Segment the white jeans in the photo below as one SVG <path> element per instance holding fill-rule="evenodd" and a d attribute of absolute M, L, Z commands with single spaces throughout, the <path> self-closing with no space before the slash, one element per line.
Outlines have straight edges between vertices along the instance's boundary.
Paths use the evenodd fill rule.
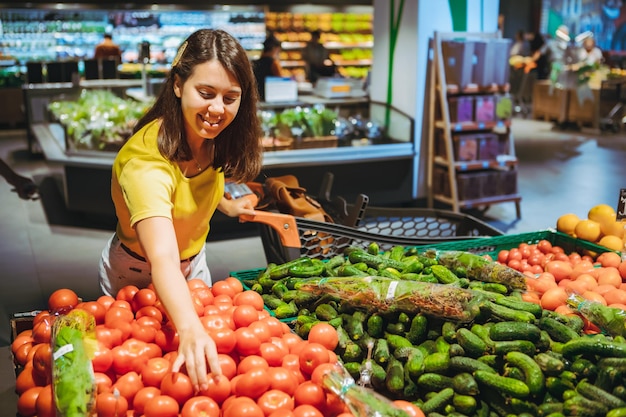
<path fill-rule="evenodd" d="M 137 259 L 128 253 L 122 248 L 121 243 L 115 233 L 109 240 L 102 252 L 101 258 L 99 264 L 99 280 L 100 286 L 104 294 L 115 296 L 120 289 L 128 285 L 134 285 L 140 288 L 146 288 L 151 282 L 151 277 L 150 268 L 147 262 Z M 206 260 L 206 248 L 204 245 L 200 252 L 190 261 L 181 261 L 181 270 L 186 279 L 197 278 L 201 279 L 211 287 L 212 283 L 211 275 Z"/>

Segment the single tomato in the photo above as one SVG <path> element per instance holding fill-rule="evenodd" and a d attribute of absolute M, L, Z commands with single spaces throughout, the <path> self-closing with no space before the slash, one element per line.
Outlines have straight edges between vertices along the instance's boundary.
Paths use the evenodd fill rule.
<path fill-rule="evenodd" d="M 136 286 L 132 285 L 127 285 L 119 290 L 115 297 L 116 300 L 121 300 L 125 301 L 129 303 L 131 302 L 134 296 L 139 290 L 140 289 Z"/>
<path fill-rule="evenodd" d="M 67 311 L 75 307 L 80 301 L 78 295 L 73 290 L 66 288 L 56 289 L 48 298 L 48 307 L 49 311 L 54 312 L 63 311 Z"/>
<path fill-rule="evenodd" d="M 264 301 L 262 296 L 258 292 L 251 290 L 246 290 L 235 295 L 233 299 L 233 305 L 237 306 L 244 305 L 248 305 L 253 307 L 257 310 L 260 311 L 264 309 Z"/>
<path fill-rule="evenodd" d="M 319 343 L 306 342 L 299 354 L 299 358 L 300 368 L 303 373 L 309 375 L 314 371 L 317 366 L 323 363 L 328 363 L 330 359 L 328 349 Z"/>
<path fill-rule="evenodd" d="M 173 398 L 169 396 L 165 395 L 160 395 L 147 402 L 144 408 L 144 412 L 143 417 L 178 417 L 179 411 L 179 405 L 177 401 Z"/>
<path fill-rule="evenodd" d="M 230 379 L 223 375 L 216 375 L 209 373 L 207 377 L 208 379 L 208 388 L 205 390 L 200 390 L 199 394 L 212 398 L 216 403 L 221 405 L 231 394 L 232 390 Z"/>
<path fill-rule="evenodd" d="M 36 401 L 36 413 L 37 417 L 56 417 L 56 409 L 53 398 L 52 385 L 48 384 L 40 391 Z"/>
<path fill-rule="evenodd" d="M 235 330 L 236 339 L 236 349 L 239 354 L 244 355 L 253 355 L 258 354 L 261 342 L 255 333 L 250 329 L 246 327 L 242 327 Z"/>
<path fill-rule="evenodd" d="M 128 399 L 123 396 L 110 392 L 104 392 L 96 395 L 96 409 L 98 417 L 125 417 L 129 407 Z"/>
<path fill-rule="evenodd" d="M 36 405 L 37 400 L 40 393 L 43 389 L 43 386 L 36 386 L 28 389 L 19 395 L 17 402 L 17 406 L 18 414 L 22 417 L 30 417 L 35 416 L 37 410 Z"/>
<path fill-rule="evenodd" d="M 170 372 L 165 375 L 161 382 L 160 389 L 162 394 L 169 396 L 175 399 L 181 407 L 187 400 L 193 396 L 194 390 L 191 380 L 187 375 L 181 372 Z"/>
<path fill-rule="evenodd" d="M 324 417 L 320 410 L 317 408 L 308 404 L 303 404 L 294 408 L 293 412 L 295 417 Z"/>
<path fill-rule="evenodd" d="M 312 343 L 318 343 L 325 347 L 325 348 L 329 350 L 334 351 L 337 346 L 339 340 L 337 330 L 331 325 L 326 322 L 320 322 L 313 325 L 310 330 L 308 335 L 307 340 Z"/>
<path fill-rule="evenodd" d="M 127 399 L 129 404 L 132 404 L 135 396 L 140 389 L 144 387 L 144 385 L 139 374 L 133 370 L 119 376 L 112 386 L 112 392 L 118 391 L 120 395 Z"/>
<path fill-rule="evenodd" d="M 274 389 L 270 389 L 264 393 L 257 399 L 257 403 L 264 412 L 265 416 L 269 416 L 273 412 L 280 409 L 293 410 L 295 405 L 294 404 L 294 400 L 291 395 L 288 394 L 283 391 Z"/>
<path fill-rule="evenodd" d="M 267 368 L 257 367 L 251 369 L 244 373 L 240 374 L 235 386 L 235 391 L 236 395 L 249 397 L 253 399 L 257 399 L 270 388 L 270 381 L 267 374 Z"/>
<path fill-rule="evenodd" d="M 293 394 L 296 406 L 307 404 L 315 407 L 319 409 L 323 408 L 326 402 L 326 395 L 323 387 L 311 381 L 304 381 L 296 388 Z"/>
<path fill-rule="evenodd" d="M 220 407 L 213 399 L 206 396 L 195 396 L 186 401 L 181 411 L 181 417 L 220 417 Z"/>
<path fill-rule="evenodd" d="M 140 374 L 143 382 L 145 386 L 160 387 L 162 381 L 165 376 L 166 375 L 171 372 L 172 363 L 165 358 L 161 357 L 155 357 L 149 359 L 141 370 Z"/>
<path fill-rule="evenodd" d="M 281 366 L 267 368 L 267 374 L 270 381 L 270 389 L 280 390 L 292 396 L 299 383 L 295 373 L 291 370 L 288 369 Z"/>
<path fill-rule="evenodd" d="M 222 417 L 266 417 L 263 411 L 252 399 L 245 397 L 230 397 L 233 398 L 226 407 L 223 407 L 222 413 Z"/>
<path fill-rule="evenodd" d="M 132 405 L 133 410 L 136 415 L 140 416 L 144 414 L 145 405 L 150 401 L 160 395 L 161 393 L 159 388 L 152 386 L 143 386 L 136 394 L 133 400 Z"/>
<path fill-rule="evenodd" d="M 410 417 L 425 417 L 424 412 L 416 405 L 408 401 L 404 400 L 395 400 L 391 402 L 395 407 L 406 412 Z M 545 241 L 549 243 L 551 242 Z M 550 248 L 551 251 L 551 245 Z"/>
<path fill-rule="evenodd" d="M 254 322 L 258 321 L 259 317 L 258 314 L 258 310 L 254 306 L 250 305 L 242 304 L 235 307 L 232 313 L 233 322 L 237 328 L 244 327 L 248 326 Z"/>

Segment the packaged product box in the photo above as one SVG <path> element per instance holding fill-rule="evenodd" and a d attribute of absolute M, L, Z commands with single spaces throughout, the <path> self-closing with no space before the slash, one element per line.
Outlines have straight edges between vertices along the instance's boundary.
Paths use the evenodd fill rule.
<path fill-rule="evenodd" d="M 454 140 L 456 149 L 456 159 L 459 161 L 472 161 L 478 159 L 478 143 L 476 135 L 455 135 Z"/>
<path fill-rule="evenodd" d="M 478 123 L 492 122 L 495 121 L 495 96 L 478 96 L 474 98 L 475 104 L 475 121 Z"/>
<path fill-rule="evenodd" d="M 512 39 L 502 38 L 494 39 L 490 41 L 494 48 L 493 60 L 491 65 L 493 69 L 493 82 L 498 85 L 506 85 L 509 81 L 510 73 L 509 56 L 512 45 Z"/>
<path fill-rule="evenodd" d="M 475 57 L 472 74 L 472 82 L 480 86 L 487 86 L 494 83 L 494 73 L 496 65 L 494 60 L 496 53 L 496 46 L 494 42 L 490 40 L 481 40 L 474 43 L 474 51 Z"/>
<path fill-rule="evenodd" d="M 478 159 L 483 160 L 494 160 L 500 154 L 502 150 L 500 145 L 500 141 L 498 135 L 491 133 L 486 133 L 477 138 L 478 146 Z"/>
<path fill-rule="evenodd" d="M 452 97 L 448 99 L 449 105 L 450 119 L 451 123 L 457 123 L 470 122 L 474 121 L 474 102 L 473 97 L 469 96 L 461 96 L 457 97 Z"/>
<path fill-rule="evenodd" d="M 499 171 L 498 191 L 498 195 L 508 195 L 517 193 L 517 170 L 510 170 L 508 171 Z"/>
<path fill-rule="evenodd" d="M 472 77 L 474 53 L 474 41 L 443 40 L 441 43 L 445 74 L 447 84 L 455 85 L 461 89 L 467 87 L 472 81 Z"/>

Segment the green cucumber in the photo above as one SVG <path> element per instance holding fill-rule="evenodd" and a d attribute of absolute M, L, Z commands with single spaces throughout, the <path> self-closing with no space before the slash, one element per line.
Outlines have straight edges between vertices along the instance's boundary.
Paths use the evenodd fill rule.
<path fill-rule="evenodd" d="M 474 358 L 456 356 L 454 357 L 450 357 L 450 361 L 449 363 L 450 369 L 455 371 L 473 373 L 479 370 L 490 373 L 496 374 L 496 371 L 488 365 Z"/>
<path fill-rule="evenodd" d="M 443 265 L 432 265 L 431 270 L 432 274 L 437 278 L 440 283 L 445 284 L 452 284 L 458 282 L 459 278 L 451 271 Z"/>
<path fill-rule="evenodd" d="M 371 314 L 368 318 L 366 324 L 366 330 L 368 334 L 372 337 L 379 338 L 384 335 L 384 321 L 383 317 L 378 314 Z"/>
<path fill-rule="evenodd" d="M 541 369 L 543 371 L 544 375 L 551 376 L 560 374 L 565 368 L 565 362 L 554 354 L 551 354 L 547 352 L 538 352 L 534 357 L 535 361 Z"/>
<path fill-rule="evenodd" d="M 541 329 L 533 323 L 521 322 L 510 322 L 495 322 L 489 329 L 489 335 L 492 340 L 497 341 L 526 340 L 530 341 L 534 343 L 540 340 L 541 334 Z"/>
<path fill-rule="evenodd" d="M 427 372 L 422 374 L 418 377 L 416 382 L 419 388 L 426 391 L 439 391 L 445 388 L 453 387 L 453 378 L 448 376 L 443 375 L 438 373 L 431 372 Z"/>
<path fill-rule="evenodd" d="M 478 385 L 475 379 L 471 373 L 467 372 L 460 372 L 452 377 L 452 386 L 455 392 L 459 394 L 466 395 L 470 395 L 474 396 L 479 394 L 479 390 Z"/>
<path fill-rule="evenodd" d="M 521 369 L 524 374 L 526 384 L 530 392 L 530 395 L 537 397 L 542 394 L 545 387 L 545 378 L 542 369 L 532 357 L 521 352 L 517 351 L 510 351 L 504 356 L 507 362 Z"/>
<path fill-rule="evenodd" d="M 505 297 L 497 297 L 493 302 L 497 304 L 516 310 L 529 312 L 537 318 L 541 318 L 543 313 L 542 307 L 538 304 L 521 300 L 515 299 L 510 296 Z"/>
<path fill-rule="evenodd" d="M 329 321 L 338 317 L 338 313 L 335 308 L 330 305 L 326 303 L 318 305 L 315 309 L 315 316 L 319 319 L 325 321 Z"/>
<path fill-rule="evenodd" d="M 404 377 L 404 371 L 403 366 L 401 362 L 392 357 L 386 369 L 386 373 L 387 373 L 385 382 L 387 390 L 391 393 L 395 395 L 401 395 L 403 392 L 405 384 Z"/>
<path fill-rule="evenodd" d="M 454 390 L 449 387 L 443 389 L 422 404 L 421 408 L 422 412 L 426 415 L 440 411 L 443 411 L 446 406 L 452 403 L 454 395 Z"/>
<path fill-rule="evenodd" d="M 467 328 L 462 327 L 458 329 L 457 328 L 456 337 L 458 344 L 462 346 L 467 356 L 474 358 L 477 358 L 486 354 L 487 350 L 487 345 L 482 339 Z"/>
<path fill-rule="evenodd" d="M 277 265 L 269 269 L 269 277 L 274 280 L 280 279 L 285 277 L 289 275 L 289 269 L 294 266 L 312 265 L 311 258 L 304 256 L 293 260 L 289 261 L 285 263 Z"/>
<path fill-rule="evenodd" d="M 406 337 L 412 344 L 417 345 L 425 340 L 427 334 L 428 328 L 428 320 L 426 316 L 418 313 L 412 319 Z"/>
<path fill-rule="evenodd" d="M 528 386 L 525 382 L 512 378 L 503 376 L 496 373 L 478 370 L 473 374 L 478 383 L 491 388 L 504 395 L 522 399 L 527 398 L 530 394 L 530 390 Z"/>
<path fill-rule="evenodd" d="M 534 356 L 536 352 L 536 347 L 531 341 L 525 340 L 514 340 L 512 341 L 500 341 L 494 342 L 493 350 L 495 354 L 503 356 L 512 351 L 517 351 L 522 352 L 528 355 Z"/>
<path fill-rule="evenodd" d="M 451 359 L 448 352 L 434 352 L 424 358 L 424 372 L 430 372 L 443 373 L 447 372 L 450 366 L 450 361 Z"/>
<path fill-rule="evenodd" d="M 484 304 L 484 307 L 489 314 L 498 321 L 516 321 L 521 322 L 534 323 L 536 319 L 535 315 L 527 311 L 518 310 L 494 303 L 494 302 L 486 300 Z"/>
<path fill-rule="evenodd" d="M 552 340 L 557 342 L 566 343 L 574 339 L 578 339 L 580 336 L 580 334 L 565 324 L 551 317 L 543 317 L 538 320 L 538 327 L 548 332 Z"/>
<path fill-rule="evenodd" d="M 594 385 L 587 380 L 583 378 L 576 386 L 576 391 L 586 398 L 596 401 L 600 402 L 606 405 L 611 409 L 617 408 L 626 407 L 626 403 L 625 401 L 598 387 Z"/>
<path fill-rule="evenodd" d="M 380 338 L 376 340 L 373 352 L 373 356 L 372 356 L 376 363 L 380 364 L 384 364 L 388 363 L 391 355 L 390 354 L 389 346 L 386 339 Z"/>
<path fill-rule="evenodd" d="M 614 342 L 607 340 L 603 340 L 599 338 L 587 337 L 578 337 L 580 338 L 573 339 L 563 344 L 562 349 L 562 354 L 567 358 L 572 358 L 577 355 L 581 354 L 592 355 L 596 355 L 602 358 L 613 357 L 626 358 L 626 343 Z"/>

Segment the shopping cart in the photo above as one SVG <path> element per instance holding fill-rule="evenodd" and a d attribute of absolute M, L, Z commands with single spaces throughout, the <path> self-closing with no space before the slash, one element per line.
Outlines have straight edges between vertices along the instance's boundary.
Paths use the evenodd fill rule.
<path fill-rule="evenodd" d="M 328 191 L 332 182 L 332 176 L 327 175 L 324 179 L 318 199 L 328 213 L 332 213 L 335 223 L 322 222 L 275 212 L 258 210 L 254 216 L 246 215 L 240 217 L 241 221 L 260 223 L 260 234 L 267 262 L 279 264 L 304 256 L 321 259 L 327 259 L 343 253 L 348 246 L 365 246 L 373 242 L 377 243 L 383 251 L 397 245 L 408 246 L 418 246 L 503 235 L 502 231 L 483 222 L 474 216 L 445 210 L 418 208 L 390 208 L 369 206 L 368 196 L 360 195 L 354 204 L 349 204 L 341 197 L 330 198 Z"/>

